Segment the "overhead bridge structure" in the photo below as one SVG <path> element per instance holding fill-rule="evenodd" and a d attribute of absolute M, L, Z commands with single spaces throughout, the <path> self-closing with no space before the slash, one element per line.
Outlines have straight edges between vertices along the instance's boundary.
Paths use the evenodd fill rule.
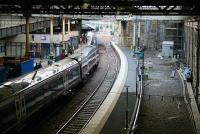
<path fill-rule="evenodd" d="M 0 3 L 0 13 L 20 13 L 26 15 L 24 16 L 28 16 L 31 14 L 64 14 L 75 15 L 79 14 L 88 15 L 187 15 L 191 16 L 200 15 L 200 1 L 198 0 L 5 0 L 1 0 Z"/>

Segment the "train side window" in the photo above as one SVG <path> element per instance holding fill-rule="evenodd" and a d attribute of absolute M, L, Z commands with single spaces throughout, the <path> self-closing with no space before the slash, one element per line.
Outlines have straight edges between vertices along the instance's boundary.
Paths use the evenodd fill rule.
<path fill-rule="evenodd" d="M 63 76 L 60 76 L 58 80 L 58 85 L 59 87 L 63 86 Z"/>
<path fill-rule="evenodd" d="M 69 69 L 66 75 L 67 80 L 70 80 L 80 75 L 80 71 L 79 66 L 78 66 L 74 68 L 70 70 Z"/>
<path fill-rule="evenodd" d="M 54 80 L 50 82 L 49 87 L 50 90 L 56 88 L 57 86 L 57 80 Z"/>
<path fill-rule="evenodd" d="M 49 89 L 51 90 L 55 90 L 59 89 L 63 87 L 63 76 L 58 76 L 57 78 L 52 80 L 49 85 Z"/>
<path fill-rule="evenodd" d="M 35 87 L 34 87 L 31 89 L 30 89 L 28 93 L 27 92 L 25 99 L 26 97 L 26 103 L 32 102 L 34 100 L 38 97 L 43 96 L 44 95 L 43 84 L 42 84 L 40 85 L 39 85 Z"/>
<path fill-rule="evenodd" d="M 95 53 L 92 53 L 89 58 L 91 58 L 95 56 Z"/>
<path fill-rule="evenodd" d="M 49 88 L 50 90 L 54 90 L 58 88 L 59 84 L 59 77 L 58 75 L 55 79 L 51 80 L 49 84 Z"/>
<path fill-rule="evenodd" d="M 79 76 L 80 74 L 80 67 L 78 65 L 77 70 Z"/>
<path fill-rule="evenodd" d="M 68 81 L 68 71 L 66 71 L 65 74 L 65 82 Z"/>
<path fill-rule="evenodd" d="M 67 74 L 68 80 L 71 80 L 73 78 L 73 74 L 72 71 L 74 70 L 70 70 Z"/>
<path fill-rule="evenodd" d="M 80 75 L 80 69 L 78 65 L 74 70 L 73 73 L 74 78 L 75 77 Z"/>
<path fill-rule="evenodd" d="M 78 69 L 75 68 L 72 73 L 74 78 L 75 77 L 78 75 Z"/>
<path fill-rule="evenodd" d="M 43 88 L 45 91 L 48 90 L 48 83 L 45 83 L 44 86 L 44 88 Z"/>

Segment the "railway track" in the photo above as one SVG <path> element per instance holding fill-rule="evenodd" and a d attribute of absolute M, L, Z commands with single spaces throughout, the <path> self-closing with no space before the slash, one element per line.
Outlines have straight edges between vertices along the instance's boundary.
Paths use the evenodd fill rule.
<path fill-rule="evenodd" d="M 85 126 L 89 121 L 98 109 L 106 97 L 112 87 L 118 73 L 118 68 L 119 62 L 117 57 L 115 53 L 112 49 L 110 45 L 106 45 L 107 57 L 109 61 L 107 67 L 106 73 L 104 76 L 103 80 L 93 92 L 82 105 L 68 121 L 65 122 L 63 126 L 62 124 L 57 131 L 57 134 L 63 133 L 66 134 L 76 134 L 80 133 Z"/>

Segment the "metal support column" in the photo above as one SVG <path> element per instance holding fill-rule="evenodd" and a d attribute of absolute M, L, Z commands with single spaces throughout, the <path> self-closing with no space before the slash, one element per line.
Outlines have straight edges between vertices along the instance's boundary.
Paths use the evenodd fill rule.
<path fill-rule="evenodd" d="M 53 18 L 51 16 L 50 21 L 50 43 L 54 42 L 53 41 Z"/>
<path fill-rule="evenodd" d="M 200 66 L 200 47 L 199 49 L 200 41 L 200 23 L 198 20 L 197 29 L 197 47 L 196 45 L 197 49 L 196 52 L 197 56 L 196 54 L 197 60 L 196 59 L 197 63 L 196 62 L 197 66 L 197 69 L 196 67 L 197 71 L 197 78 L 196 79 L 197 81 L 196 84 L 197 82 L 196 87 L 197 93 L 198 103 L 200 103 L 200 86 L 199 88 L 200 82 L 199 84 L 200 80 L 199 82 L 200 76 L 200 68 L 199 70 Z"/>
<path fill-rule="evenodd" d="M 194 63 L 195 65 L 194 60 L 195 62 L 194 57 L 194 50 L 193 46 L 194 48 L 194 43 L 193 39 L 194 35 L 194 24 L 193 26 L 194 22 L 192 20 L 191 25 L 191 33 L 192 31 L 191 36 L 191 60 L 192 58 L 191 65 L 192 73 L 194 73 L 195 68 L 194 70 Z M 192 74 L 192 79 L 194 80 L 195 75 L 196 74 Z M 192 85 L 194 84 L 193 82 Z M 195 90 L 195 92 L 196 92 L 196 91 Z"/>
<path fill-rule="evenodd" d="M 123 46 L 125 42 L 124 41 L 124 27 L 123 22 L 122 20 L 120 24 L 121 26 L 121 46 Z"/>
<path fill-rule="evenodd" d="M 183 40 L 184 38 L 183 42 L 184 40 L 183 45 L 184 50 L 185 60 L 186 64 L 187 62 L 187 50 L 186 52 L 187 48 L 187 44 L 186 46 L 187 42 L 187 23 L 185 21 L 183 28 L 184 28 L 183 32 L 184 30 L 184 35 L 183 33 L 184 37 Z"/>
<path fill-rule="evenodd" d="M 65 31 L 65 18 L 63 16 L 62 21 L 62 45 L 64 45 L 64 41 Z"/>
<path fill-rule="evenodd" d="M 189 66 L 190 60 L 190 47 L 189 43 L 190 45 L 189 38 L 190 33 L 189 30 L 190 32 L 189 22 L 187 22 L 187 43 L 186 41 L 187 45 L 186 43 L 187 49 L 186 48 L 187 54 L 187 66 Z"/>
<path fill-rule="evenodd" d="M 135 45 L 136 47 L 135 42 L 135 37 L 136 29 L 136 25 L 134 21 L 133 23 L 133 51 L 135 51 Z"/>
<path fill-rule="evenodd" d="M 81 30 L 82 21 L 83 20 L 79 19 L 78 20 L 77 28 L 79 32 L 79 38 L 81 36 L 81 32 L 82 28 Z"/>
<path fill-rule="evenodd" d="M 118 30 L 119 38 L 119 43 L 121 46 L 122 42 L 122 34 L 121 25 L 121 21 L 118 21 L 118 26 L 119 26 Z"/>
<path fill-rule="evenodd" d="M 26 23 L 25 32 L 26 36 L 25 45 L 25 56 L 28 57 L 29 57 L 29 51 L 30 47 L 29 38 L 29 26 L 30 20 L 29 16 L 24 17 L 26 18 Z"/>
<path fill-rule="evenodd" d="M 138 23 L 138 38 L 137 49 L 137 51 L 140 44 L 140 20 Z"/>
<path fill-rule="evenodd" d="M 190 46 L 191 40 L 191 34 L 190 36 L 191 32 L 191 26 L 190 28 L 191 23 L 189 21 L 189 27 L 188 25 L 189 31 L 189 36 L 187 37 L 189 37 L 188 41 L 189 45 L 188 43 L 189 47 L 189 55 L 188 58 L 189 56 L 189 61 L 188 66 L 191 66 L 191 44 Z"/>
<path fill-rule="evenodd" d="M 50 55 L 51 53 L 50 57 L 56 56 L 55 55 L 55 53 L 53 43 L 53 17 L 51 17 L 50 20 Z M 53 54 L 53 55 L 52 56 L 52 54 Z"/>
<path fill-rule="evenodd" d="M 70 19 L 68 17 L 68 34 L 70 31 Z"/>
<path fill-rule="evenodd" d="M 124 129 L 128 130 L 129 128 L 128 124 L 129 126 L 128 119 L 129 119 L 128 116 L 129 115 L 128 110 L 129 112 L 128 103 L 128 90 L 129 86 L 125 86 L 126 88 L 126 128 Z"/>

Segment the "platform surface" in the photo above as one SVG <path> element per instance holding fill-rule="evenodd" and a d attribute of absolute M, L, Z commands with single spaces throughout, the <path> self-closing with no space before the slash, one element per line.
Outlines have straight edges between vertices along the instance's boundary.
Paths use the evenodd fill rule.
<path fill-rule="evenodd" d="M 126 105 L 126 88 L 124 88 L 116 105 L 110 116 L 107 121 L 102 130 L 101 129 L 101 134 L 122 134 L 125 130 L 125 113 L 127 108 Z M 129 106 L 128 105 L 129 115 L 129 121 L 134 108 L 136 97 L 135 98 L 136 84 L 136 73 L 137 59 L 133 57 L 129 48 L 125 47 L 121 47 L 121 49 L 126 56 L 128 61 L 128 74 L 125 86 L 129 86 L 128 90 L 129 90 L 128 96 L 128 100 Z"/>

